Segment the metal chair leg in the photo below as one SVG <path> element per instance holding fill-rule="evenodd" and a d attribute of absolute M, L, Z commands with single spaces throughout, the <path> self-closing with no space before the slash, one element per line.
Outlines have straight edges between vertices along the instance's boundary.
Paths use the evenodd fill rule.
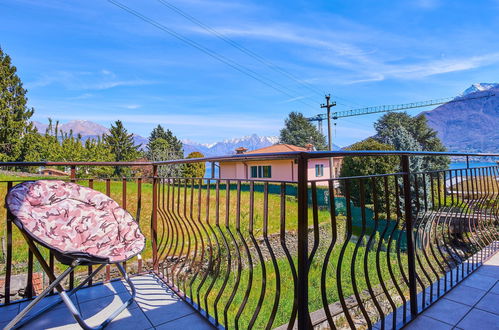
<path fill-rule="evenodd" d="M 75 288 L 68 293 L 64 290 L 60 284 L 63 279 L 73 271 L 80 264 L 80 260 L 75 260 L 60 276 L 56 277 L 46 262 L 33 241 L 23 232 L 30 249 L 38 260 L 45 272 L 52 282 L 49 286 L 13 319 L 7 325 L 4 329 L 16 329 L 32 320 L 34 318 L 63 301 L 70 311 L 75 319 L 84 330 L 95 330 L 104 328 L 107 325 L 120 313 L 131 304 L 136 295 L 136 291 L 134 286 L 125 270 L 121 264 L 115 264 L 129 285 L 132 292 L 131 298 L 126 301 L 102 323 L 96 327 L 91 327 L 84 321 L 76 307 L 71 300 L 70 296 L 80 289 L 106 265 L 102 264 L 94 271 L 81 283 Z M 58 291 L 61 301 L 57 301 L 43 308 L 33 315 L 23 320 L 23 317 L 37 304 L 55 288 Z"/>
<path fill-rule="evenodd" d="M 20 327 L 23 324 L 32 319 L 32 318 L 41 314 L 41 311 L 35 314 L 35 315 L 20 323 L 19 321 L 37 304 L 57 286 L 58 286 L 61 281 L 74 270 L 76 266 L 70 266 L 38 296 L 25 307 L 14 319 L 10 321 L 4 329 L 12 329 Z M 52 307 L 57 304 L 54 304 L 49 307 Z"/>
<path fill-rule="evenodd" d="M 56 282 L 54 282 L 29 304 L 18 316 L 20 321 L 13 326 L 12 329 L 16 329 L 31 321 L 45 312 L 58 305 L 63 301 L 62 297 L 56 301 L 42 308 L 34 314 L 29 316 L 22 319 L 23 316 L 27 314 L 30 310 L 56 286 L 66 276 L 73 270 L 77 267 L 75 266 L 66 270 L 67 274 L 61 274 L 58 279 L 61 278 Z M 105 265 L 100 265 L 96 270 L 92 272 L 89 276 L 76 287 L 67 294 L 68 297 L 70 297 L 76 293 L 80 289 L 94 276 L 101 270 L 102 270 Z"/>
<path fill-rule="evenodd" d="M 61 297 L 68 307 L 73 315 L 75 319 L 83 329 L 88 330 L 93 330 L 102 329 L 105 327 L 117 316 L 132 303 L 134 299 L 136 294 L 136 290 L 134 285 L 122 265 L 118 263 L 116 265 L 126 281 L 129 285 L 132 292 L 130 298 L 126 301 L 117 309 L 103 322 L 99 326 L 95 327 L 91 327 L 84 321 L 79 312 L 65 292 L 60 293 Z"/>

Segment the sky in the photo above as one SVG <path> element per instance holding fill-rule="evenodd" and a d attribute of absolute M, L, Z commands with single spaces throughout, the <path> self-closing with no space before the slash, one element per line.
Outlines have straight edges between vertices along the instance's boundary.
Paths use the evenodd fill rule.
<path fill-rule="evenodd" d="M 46 122 L 48 117 L 65 122 L 72 120 L 89 120 L 108 126 L 120 118 L 129 131 L 147 137 L 154 126 L 161 124 L 182 139 L 208 143 L 248 135 L 277 136 L 289 112 L 298 110 L 308 117 L 324 112 L 320 107 L 327 92 L 337 102 L 336 111 L 375 105 L 403 103 L 455 96 L 475 82 L 499 82 L 499 0 L 416 0 L 378 1 L 289 0 L 285 1 L 215 0 L 114 0 L 114 4 L 105 0 L 71 1 L 1 0 L 0 5 L 0 46 L 11 58 L 28 92 L 29 105 L 35 108 L 34 120 Z M 333 131 L 333 143 L 345 146 L 374 134 L 373 124 L 380 114 L 339 119 Z M 123 9 L 120 5 L 135 11 L 135 15 Z M 414 116 L 420 109 L 410 111 Z"/>

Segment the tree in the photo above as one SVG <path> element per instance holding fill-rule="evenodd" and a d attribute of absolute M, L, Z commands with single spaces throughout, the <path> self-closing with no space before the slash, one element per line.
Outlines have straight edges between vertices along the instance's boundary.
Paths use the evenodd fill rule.
<path fill-rule="evenodd" d="M 183 175 L 184 177 L 193 178 L 203 178 L 205 174 L 206 168 L 205 162 L 197 162 L 195 163 L 188 163 L 184 164 L 183 169 Z M 202 153 L 198 152 L 191 152 L 187 157 L 188 159 L 197 158 L 203 158 L 204 156 Z"/>
<path fill-rule="evenodd" d="M 393 173 L 397 172 L 399 167 L 399 161 L 398 157 L 392 156 L 348 156 L 344 157 L 340 173 L 340 177 L 351 177 Z M 356 179 L 348 180 L 348 190 L 353 201 L 356 205 L 360 203 L 360 184 L 359 180 L 363 180 L 365 197 L 365 204 L 374 204 L 374 196 L 376 193 L 378 210 L 382 211 L 386 210 L 386 204 L 384 200 L 384 179 L 377 178 L 372 181 L 364 179 L 354 180 Z M 347 150 L 394 150 L 393 146 L 381 143 L 372 138 L 368 138 L 349 147 Z M 347 189 L 347 181 L 341 179 L 340 188 L 344 196 Z M 393 192 L 394 182 L 390 180 L 389 192 Z"/>
<path fill-rule="evenodd" d="M 159 125 L 151 132 L 147 146 L 146 157 L 152 161 L 164 161 L 178 159 L 183 159 L 183 144 L 169 129 L 165 131 L 161 125 Z M 173 164 L 171 165 L 166 165 L 158 167 L 158 175 L 162 177 L 174 177 L 182 175 L 182 166 L 178 164 Z"/>
<path fill-rule="evenodd" d="M 33 114 L 34 110 L 28 107 L 26 94 L 27 90 L 23 88 L 22 82 L 16 73 L 17 71 L 16 67 L 12 65 L 10 57 L 0 48 L 0 161 L 23 161 L 22 156 L 23 139 L 27 134 L 31 134 L 35 132 L 33 125 L 29 120 Z"/>
<path fill-rule="evenodd" d="M 153 129 L 148 140 L 148 149 L 151 150 L 151 145 L 155 140 L 160 138 L 165 140 L 168 144 L 170 149 L 170 156 L 173 157 L 168 159 L 179 159 L 183 158 L 183 143 L 168 129 L 165 131 L 161 125 L 159 125 Z"/>
<path fill-rule="evenodd" d="M 318 131 L 316 127 L 305 118 L 302 113 L 295 112 L 291 112 L 285 122 L 285 127 L 280 130 L 280 143 L 290 144 L 302 147 L 304 147 L 308 144 L 313 144 L 317 150 L 326 150 L 326 141 L 325 136 Z"/>
<path fill-rule="evenodd" d="M 128 134 L 121 121 L 117 120 L 113 126 L 112 124 L 108 134 L 104 136 L 104 140 L 109 147 L 111 152 L 114 156 L 114 161 L 120 162 L 127 161 L 132 161 L 138 158 L 140 154 L 138 150 L 138 146 L 135 146 L 133 139 L 133 134 Z M 118 176 L 122 176 L 126 171 L 122 166 L 116 166 L 115 169 L 114 174 Z"/>
<path fill-rule="evenodd" d="M 108 145 L 100 137 L 96 139 L 89 139 L 85 141 L 85 148 L 84 153 L 86 161 L 94 162 L 113 161 L 114 157 Z M 76 172 L 81 175 L 87 175 L 93 177 L 110 177 L 113 173 L 113 168 L 106 166 L 89 166 L 87 167 L 83 167 L 80 171 Z"/>
<path fill-rule="evenodd" d="M 423 114 L 413 117 L 404 112 L 394 112 L 386 114 L 379 119 L 374 125 L 377 133 L 375 138 L 382 143 L 391 144 L 394 142 L 393 134 L 398 134 L 399 138 L 403 135 L 411 136 L 413 142 L 409 145 L 400 143 L 397 147 L 394 144 L 395 150 L 426 151 L 442 152 L 447 150 L 438 137 L 436 131 L 429 127 L 426 118 Z M 421 166 L 420 170 L 436 170 L 448 168 L 450 161 L 449 157 L 445 156 L 425 156 L 420 158 Z"/>

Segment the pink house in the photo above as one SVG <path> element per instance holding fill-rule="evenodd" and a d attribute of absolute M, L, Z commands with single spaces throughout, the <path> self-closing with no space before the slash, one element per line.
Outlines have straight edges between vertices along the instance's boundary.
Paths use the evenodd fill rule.
<path fill-rule="evenodd" d="M 277 160 L 267 159 L 269 160 L 247 161 L 242 161 L 220 162 L 219 167 L 219 177 L 223 179 L 255 179 L 273 181 L 297 181 L 298 167 L 294 160 Z M 329 163 L 329 158 L 309 159 L 308 166 L 308 180 L 326 180 L 330 178 Z M 236 150 L 237 154 L 256 154 L 275 153 L 297 151 L 309 151 L 313 148 L 310 144 L 308 149 L 288 144 L 277 144 L 271 146 L 250 151 L 241 147 Z M 333 177 L 339 176 L 342 161 L 342 157 L 333 157 Z M 328 184 L 325 182 L 320 182 L 317 184 Z"/>

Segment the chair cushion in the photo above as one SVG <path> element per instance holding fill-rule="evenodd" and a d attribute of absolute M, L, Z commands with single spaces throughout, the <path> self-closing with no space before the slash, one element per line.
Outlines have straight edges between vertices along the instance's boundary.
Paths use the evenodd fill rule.
<path fill-rule="evenodd" d="M 125 261 L 141 252 L 145 245 L 145 237 L 141 232 L 138 224 L 128 212 L 120 207 L 114 200 L 104 194 L 89 188 L 72 183 L 56 180 L 42 180 L 21 183 L 12 188 L 6 199 L 6 204 L 9 210 L 15 217 L 15 223 L 30 236 L 43 245 L 58 252 L 67 257 L 83 257 L 113 263 Z"/>

